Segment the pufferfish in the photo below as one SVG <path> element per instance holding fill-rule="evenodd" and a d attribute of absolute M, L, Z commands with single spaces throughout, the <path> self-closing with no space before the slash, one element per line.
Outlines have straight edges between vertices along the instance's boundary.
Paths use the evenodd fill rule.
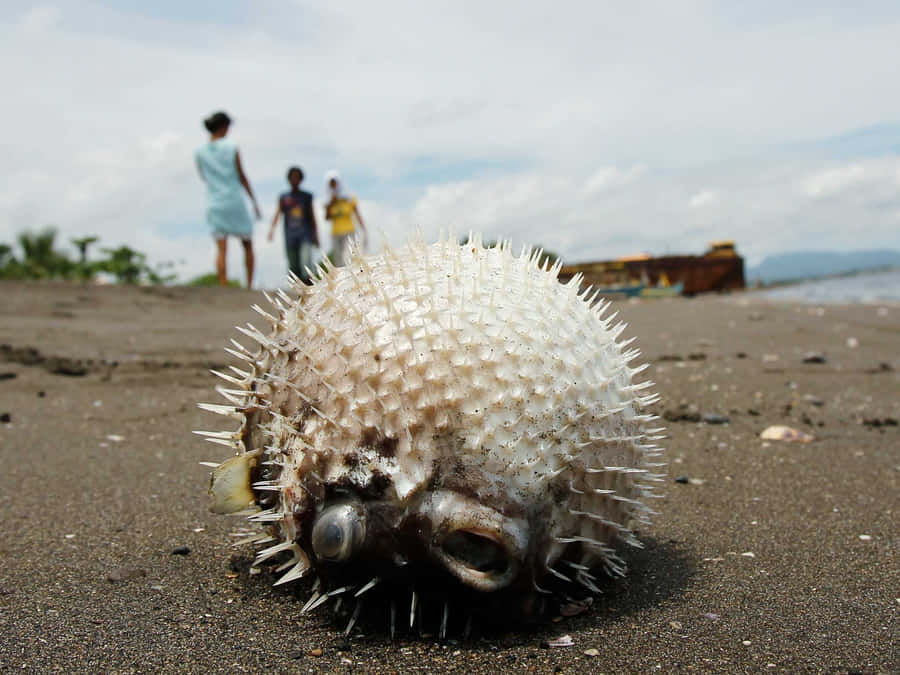
<path fill-rule="evenodd" d="M 246 363 L 246 369 L 232 367 L 234 374 L 215 373 L 234 386 L 218 389 L 230 405 L 200 404 L 203 409 L 239 420 L 237 431 L 197 432 L 234 449 L 237 454 L 214 468 L 209 491 L 214 513 L 245 513 L 264 530 L 252 539 L 262 546 L 253 565 L 274 560 L 281 585 L 309 576 L 316 579 L 303 612 L 331 600 L 353 604 L 350 633 L 367 593 L 379 584 L 395 589 L 388 594 L 391 634 L 395 630 L 398 596 L 413 626 L 424 588 L 444 580 L 470 597 L 505 598 L 521 612 L 531 599 L 575 589 L 599 593 L 597 572 L 622 575 L 626 569 L 616 544 L 640 545 L 633 532 L 635 522 L 647 523 L 653 481 L 660 481 L 660 432 L 647 408 L 657 400 L 649 381 L 634 381 L 646 367 L 631 365 L 640 352 L 619 339 L 626 326 L 607 314 L 608 305 L 582 286 L 579 274 L 563 285 L 558 279 L 560 263 L 540 265 L 541 252 L 527 247 L 516 257 L 508 243 L 485 247 L 477 236 L 462 245 L 449 238 L 427 246 L 420 234 L 403 247 L 369 257 L 356 250 L 345 267 L 325 266 L 309 287 L 292 278 L 296 299 L 281 291 L 271 298 L 272 314 L 254 305 L 272 329 L 238 328 L 257 345 L 250 350 L 236 341 L 230 353 Z M 449 607 L 445 601 L 439 631 L 446 633 Z"/>

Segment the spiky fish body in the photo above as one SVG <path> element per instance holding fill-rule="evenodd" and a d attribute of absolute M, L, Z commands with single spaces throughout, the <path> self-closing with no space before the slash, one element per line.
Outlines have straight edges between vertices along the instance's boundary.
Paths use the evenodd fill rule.
<path fill-rule="evenodd" d="M 348 266 L 329 270 L 310 287 L 297 285 L 298 301 L 280 293 L 271 313 L 258 308 L 271 324 L 272 330 L 242 329 L 257 347 L 232 350 L 248 366 L 224 377 L 232 387 L 220 390 L 232 405 L 204 407 L 240 419 L 238 431 L 210 433 L 210 441 L 233 445 L 237 454 L 213 472 L 213 511 L 255 510 L 249 519 L 263 524 L 273 541 L 256 559 L 286 558 L 279 584 L 310 574 L 330 578 L 343 567 L 370 570 L 372 580 L 340 591 L 364 592 L 384 577 L 401 578 L 409 571 L 427 566 L 444 571 L 469 588 L 488 593 L 509 589 L 539 593 L 548 577 L 596 590 L 594 569 L 621 574 L 625 567 L 615 548 L 618 541 L 636 545 L 631 523 L 647 519 L 651 482 L 658 479 L 658 429 L 647 428 L 654 418 L 644 411 L 656 398 L 633 379 L 643 368 L 630 365 L 638 353 L 617 340 L 625 327 L 604 316 L 607 306 L 579 289 L 579 277 L 560 285 L 557 266 L 542 269 L 530 249 L 515 257 L 507 246 L 484 248 L 478 239 L 464 245 L 448 240 L 429 246 L 417 241 L 378 256 L 355 255 Z M 317 591 L 308 606 L 327 596 Z"/>

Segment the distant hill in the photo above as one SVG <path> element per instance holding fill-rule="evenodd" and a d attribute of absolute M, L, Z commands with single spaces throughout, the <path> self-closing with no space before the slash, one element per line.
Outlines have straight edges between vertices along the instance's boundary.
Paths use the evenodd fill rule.
<path fill-rule="evenodd" d="M 892 250 L 865 250 L 844 252 L 808 250 L 777 254 L 766 257 L 759 265 L 749 268 L 746 275 L 749 283 L 761 281 L 765 284 L 810 278 L 836 275 L 882 267 L 900 266 L 900 251 Z"/>

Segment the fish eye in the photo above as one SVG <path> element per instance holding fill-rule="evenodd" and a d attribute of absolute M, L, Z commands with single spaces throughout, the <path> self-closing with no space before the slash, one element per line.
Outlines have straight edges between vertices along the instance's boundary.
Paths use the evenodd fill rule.
<path fill-rule="evenodd" d="M 312 532 L 312 546 L 316 556 L 320 559 L 336 562 L 341 562 L 349 559 L 362 543 L 364 536 L 364 519 L 359 510 L 350 504 L 340 504 L 326 508 L 316 519 Z"/>

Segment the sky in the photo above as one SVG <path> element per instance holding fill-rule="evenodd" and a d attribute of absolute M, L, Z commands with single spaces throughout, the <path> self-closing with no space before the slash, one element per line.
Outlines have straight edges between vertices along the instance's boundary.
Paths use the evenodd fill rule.
<path fill-rule="evenodd" d="M 304 187 L 320 197 L 327 169 L 339 169 L 371 232 L 370 249 L 402 244 L 415 227 L 434 240 L 442 229 L 543 246 L 573 263 L 638 253 L 702 253 L 710 240 L 733 239 L 750 265 L 775 252 L 800 249 L 900 248 L 900 4 L 893 0 L 735 1 L 692 0 L 512 2 L 301 1 L 196 3 L 172 0 L 38 3 L 7 0 L 0 9 L 0 81 L 4 86 L 0 139 L 0 241 L 11 242 L 20 231 L 54 225 L 62 245 L 77 236 L 100 235 L 102 246 L 128 245 L 146 252 L 152 263 L 173 262 L 181 280 L 212 271 L 214 248 L 204 217 L 205 191 L 193 165 L 193 150 L 208 140 L 201 119 L 222 108 L 236 119 L 231 131 L 265 216 L 254 228 L 261 287 L 281 284 L 287 267 L 279 232 L 271 244 L 265 238 L 289 165 L 298 164 L 307 172 Z M 229 276 L 241 277 L 239 245 L 230 245 Z M 330 231 L 320 218 L 325 248 Z"/>

